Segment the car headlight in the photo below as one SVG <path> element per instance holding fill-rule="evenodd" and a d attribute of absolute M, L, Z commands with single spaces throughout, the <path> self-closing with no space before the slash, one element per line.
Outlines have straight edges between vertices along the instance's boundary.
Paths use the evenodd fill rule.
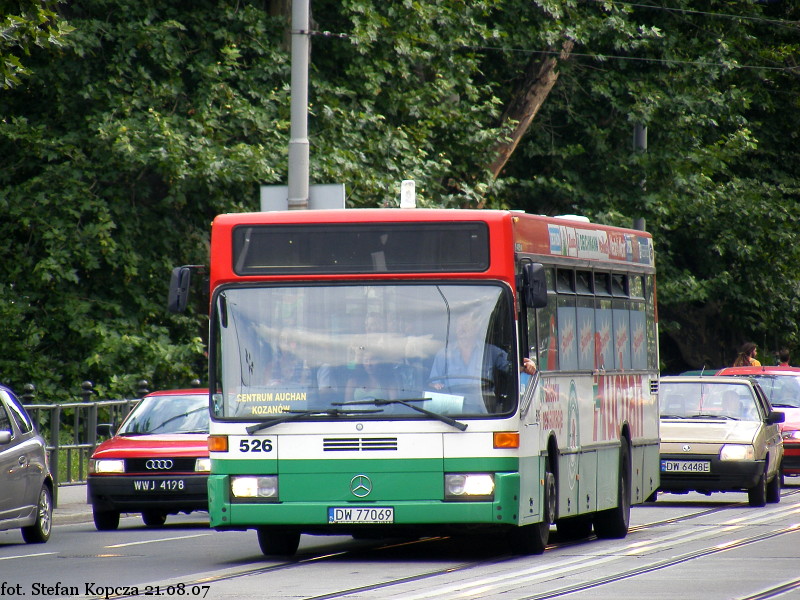
<path fill-rule="evenodd" d="M 275 474 L 270 476 L 232 476 L 230 485 L 233 498 L 238 499 L 246 498 L 251 499 L 258 499 L 262 501 L 278 501 L 278 478 Z"/>
<path fill-rule="evenodd" d="M 480 501 L 493 500 L 494 494 L 494 477 L 492 474 L 478 473 L 473 474 L 467 473 L 455 473 L 453 474 L 445 474 L 445 499 L 449 500 L 472 501 Z"/>
<path fill-rule="evenodd" d="M 210 472 L 211 468 L 211 462 L 210 458 L 206 457 L 207 458 L 197 458 L 195 464 L 195 469 L 194 467 L 195 472 Z"/>
<path fill-rule="evenodd" d="M 724 444 L 720 451 L 720 461 L 732 461 L 755 460 L 755 453 L 753 445 L 729 444 Z"/>
<path fill-rule="evenodd" d="M 91 474 L 100 474 L 121 473 L 125 473 L 125 463 L 123 459 L 90 459 L 88 472 Z"/>
<path fill-rule="evenodd" d="M 800 440 L 800 430 L 786 430 L 781 433 L 783 439 L 791 441 L 796 440 Z"/>

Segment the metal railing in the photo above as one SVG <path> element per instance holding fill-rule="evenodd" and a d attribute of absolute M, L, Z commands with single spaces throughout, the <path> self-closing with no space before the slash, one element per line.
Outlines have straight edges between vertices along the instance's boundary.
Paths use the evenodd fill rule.
<path fill-rule="evenodd" d="M 46 443 L 51 471 L 54 482 L 54 501 L 57 505 L 58 487 L 62 486 L 86 483 L 89 459 L 95 448 L 104 438 L 98 435 L 98 424 L 110 424 L 109 430 L 115 429 L 135 405 L 140 401 L 136 399 L 107 400 L 103 401 L 24 405 Z"/>

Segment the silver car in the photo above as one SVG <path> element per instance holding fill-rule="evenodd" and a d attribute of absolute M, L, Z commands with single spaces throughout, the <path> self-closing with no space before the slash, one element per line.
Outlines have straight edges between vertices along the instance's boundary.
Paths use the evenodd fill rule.
<path fill-rule="evenodd" d="M 660 491 L 678 493 L 695 491 L 706 494 L 731 491 L 747 491 L 750 506 L 763 506 L 768 502 L 779 503 L 781 495 L 780 463 L 784 452 L 778 424 L 784 421 L 784 414 L 774 410 L 758 384 L 749 377 L 661 377 L 659 393 L 660 419 Z"/>
<path fill-rule="evenodd" d="M 42 543 L 48 540 L 51 533 L 53 509 L 53 481 L 49 471 L 45 444 L 19 400 L 9 388 L 0 384 L 0 530 L 20 528 L 24 540 L 28 543 Z"/>

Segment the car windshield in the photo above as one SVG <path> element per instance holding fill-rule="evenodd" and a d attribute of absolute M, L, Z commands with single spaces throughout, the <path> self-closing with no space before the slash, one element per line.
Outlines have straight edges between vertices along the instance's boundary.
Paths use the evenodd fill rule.
<path fill-rule="evenodd" d="M 208 433 L 209 427 L 208 395 L 193 394 L 191 395 L 158 395 L 146 397 L 137 405 L 118 431 L 118 435 L 165 434 L 184 433 Z"/>
<path fill-rule="evenodd" d="M 771 374 L 765 373 L 750 376 L 757 381 L 769 400 L 771 405 L 775 407 L 779 407 L 800 408 L 800 376 L 792 374 Z"/>
<path fill-rule="evenodd" d="M 519 383 L 514 351 L 515 329 L 512 299 L 506 287 L 495 284 L 390 284 L 380 285 L 345 285 L 235 288 L 223 290 L 215 299 L 214 321 L 216 389 L 213 414 L 220 418 L 267 422 L 293 412 L 301 413 L 297 419 L 338 419 L 349 416 L 371 419 L 399 418 L 404 419 L 437 418 L 431 415 L 472 416 L 508 414 L 515 409 Z"/>
<path fill-rule="evenodd" d="M 662 382 L 659 391 L 659 404 L 661 418 L 689 419 L 698 418 L 709 418 L 743 420 L 759 420 L 761 416 L 758 409 L 758 404 L 752 389 L 746 384 L 707 382 Z"/>

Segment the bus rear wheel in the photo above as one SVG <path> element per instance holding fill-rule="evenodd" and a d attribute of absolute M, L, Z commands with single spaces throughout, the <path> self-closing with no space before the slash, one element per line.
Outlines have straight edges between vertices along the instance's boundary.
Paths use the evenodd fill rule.
<path fill-rule="evenodd" d="M 260 548 L 264 555 L 269 555 L 290 556 L 295 554 L 299 545 L 300 535 L 299 531 L 293 531 L 277 529 L 267 526 L 262 526 L 257 528 L 257 535 Z"/>
<path fill-rule="evenodd" d="M 629 528 L 631 501 L 631 468 L 630 451 L 627 440 L 623 439 L 620 447 L 618 489 L 618 502 L 616 507 L 599 512 L 594 516 L 594 529 L 597 537 L 603 539 L 621 539 L 626 537 Z"/>
<path fill-rule="evenodd" d="M 519 527 L 511 531 L 509 535 L 509 544 L 513 553 L 521 555 L 538 555 L 543 553 L 548 542 L 551 524 L 555 521 L 557 501 L 556 482 L 554 474 L 548 471 L 545 475 L 544 494 L 543 504 L 544 510 L 543 520 L 539 523 Z"/>

